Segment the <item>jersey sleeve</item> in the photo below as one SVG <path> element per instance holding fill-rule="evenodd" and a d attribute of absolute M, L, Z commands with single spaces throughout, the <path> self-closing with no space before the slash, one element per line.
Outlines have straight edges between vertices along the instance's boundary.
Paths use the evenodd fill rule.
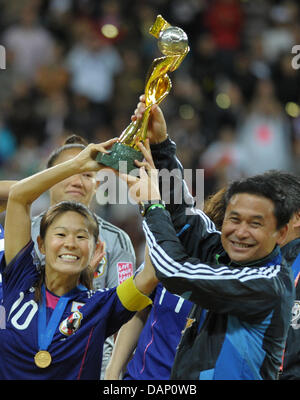
<path fill-rule="evenodd" d="M 1 265 L 2 281 L 3 289 L 3 293 L 14 291 L 20 289 L 29 288 L 35 282 L 38 277 L 38 267 L 39 263 L 37 260 L 36 254 L 34 250 L 34 244 L 31 240 L 14 258 L 7 266 L 4 257 L 2 258 Z"/>
<path fill-rule="evenodd" d="M 121 231 L 118 236 L 114 250 L 109 253 L 108 263 L 107 282 L 107 287 L 113 287 L 119 285 L 134 274 L 136 270 L 136 259 L 134 250 L 131 241 L 128 236 L 125 232 Z"/>
<path fill-rule="evenodd" d="M 97 289 L 104 288 L 109 288 L 116 287 L 125 280 L 133 275 L 136 270 L 136 258 L 133 246 L 128 234 L 116 226 L 104 220 L 97 217 L 99 223 L 100 233 L 100 240 L 104 241 L 106 246 L 105 250 L 106 254 L 103 260 L 103 265 L 99 265 L 98 270 L 102 272 L 94 280 L 94 284 Z"/>
<path fill-rule="evenodd" d="M 135 312 L 145 308 L 152 303 L 151 299 L 140 292 L 136 287 L 133 280 L 133 276 L 115 288 L 97 290 L 94 299 L 96 299 L 92 303 L 95 307 L 95 311 L 100 314 L 99 320 L 101 320 L 101 314 L 104 315 L 107 322 L 106 329 L 106 337 L 111 335 L 118 331 L 122 325 L 128 321 L 133 316 Z M 83 306 L 82 311 L 85 310 Z"/>

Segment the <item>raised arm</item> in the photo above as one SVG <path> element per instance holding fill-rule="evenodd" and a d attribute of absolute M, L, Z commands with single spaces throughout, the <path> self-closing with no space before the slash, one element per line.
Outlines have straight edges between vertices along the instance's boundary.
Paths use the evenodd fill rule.
<path fill-rule="evenodd" d="M 5 210 L 7 206 L 7 202 L 10 188 L 16 183 L 17 183 L 17 181 L 7 180 L 3 181 L 0 181 L 0 212 L 6 211 Z"/>
<path fill-rule="evenodd" d="M 155 166 L 159 171 L 159 181 L 160 191 L 162 198 L 166 203 L 166 208 L 171 214 L 173 222 L 179 225 L 186 223 L 184 217 L 186 213 L 186 209 L 194 206 L 194 200 L 184 180 L 184 173 L 182 165 L 176 156 L 176 145 L 168 136 L 166 122 L 162 111 L 158 105 L 154 105 L 151 109 L 147 130 L 147 135 L 151 148 L 152 155 Z M 142 95 L 132 118 L 132 120 L 141 119 L 145 111 L 145 96 Z"/>
<path fill-rule="evenodd" d="M 144 327 L 150 311 L 149 307 L 137 312 L 125 325 L 123 325 L 118 334 L 111 358 L 106 369 L 105 378 L 107 380 L 116 380 L 120 379 L 120 375 L 126 370 L 126 367 L 133 354 L 138 342 L 141 333 Z M 149 257 L 149 249 L 147 244 L 145 248 L 144 267 L 140 272 L 138 272 L 135 278 L 135 284 L 138 289 L 145 294 L 149 295 L 157 285 L 158 281 L 155 275 L 155 272 Z"/>
<path fill-rule="evenodd" d="M 113 139 L 101 144 L 91 144 L 88 146 L 74 158 L 38 173 L 30 177 L 24 179 L 14 184 L 10 189 L 7 207 L 5 223 L 5 256 L 7 265 L 29 241 L 31 237 L 31 227 L 30 208 L 32 203 L 44 192 L 57 183 L 75 174 L 79 174 L 88 171 L 97 171 L 102 167 L 95 159 L 98 152 L 105 152 L 117 139 Z"/>

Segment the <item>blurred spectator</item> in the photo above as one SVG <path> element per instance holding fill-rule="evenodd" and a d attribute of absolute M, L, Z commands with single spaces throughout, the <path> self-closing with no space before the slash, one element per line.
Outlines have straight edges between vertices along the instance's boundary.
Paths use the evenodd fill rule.
<path fill-rule="evenodd" d="M 239 0 L 214 0 L 209 2 L 208 9 L 204 17 L 204 21 L 212 35 L 214 41 L 217 48 L 218 57 L 220 65 L 220 69 L 228 73 L 231 69 L 232 64 L 235 54 L 240 48 L 242 41 L 242 36 L 244 20 L 243 9 Z"/>
<path fill-rule="evenodd" d="M 249 42 L 249 46 L 248 50 L 250 58 L 250 65 L 249 70 L 253 75 L 253 76 L 259 80 L 265 80 L 270 78 L 271 74 L 271 65 L 267 61 L 264 54 L 264 50 L 263 43 L 261 35 L 258 34 L 253 36 Z"/>
<path fill-rule="evenodd" d="M 232 79 L 240 89 L 245 101 L 248 103 L 252 100 L 254 89 L 258 78 L 255 76 L 254 72 L 251 68 L 251 56 L 248 51 L 244 50 L 240 50 L 237 54 L 234 61 L 232 74 L 231 77 Z"/>
<path fill-rule="evenodd" d="M 71 93 L 69 100 L 69 108 L 65 120 L 65 128 L 71 131 L 74 131 L 88 140 L 93 142 L 95 132 L 99 126 L 103 124 L 106 118 L 101 114 L 105 111 L 100 109 L 100 117 L 96 109 L 92 105 L 88 98 L 84 96 L 75 93 Z"/>
<path fill-rule="evenodd" d="M 291 68 L 292 44 L 300 44 L 299 3 L 295 0 L 190 0 L 186 2 L 174 0 L 103 0 L 38 0 L 0 1 L 0 44 L 6 47 L 6 70 L 0 70 L 0 112 L 2 124 L 0 131 L 0 178 L 5 179 L 19 179 L 39 169 L 43 164 L 45 154 L 62 143 L 66 132 L 78 133 L 89 141 L 102 141 L 118 135 L 127 127 L 139 96 L 144 88 L 146 73 L 153 59 L 162 56 L 155 39 L 148 31 L 159 13 L 171 24 L 182 27 L 188 34 L 190 51 L 179 69 L 170 75 L 173 85 L 170 94 L 162 104 L 168 123 L 170 134 L 178 143 L 178 154 L 185 168 L 193 169 L 205 167 L 205 195 L 216 191 L 217 187 L 232 177 L 273 168 L 280 168 L 300 173 L 300 116 L 299 71 Z M 136 216 L 129 208 L 94 204 L 105 217 L 128 232 L 134 243 L 139 263 L 143 257 L 143 233 L 136 230 Z"/>
<path fill-rule="evenodd" d="M 271 64 L 275 62 L 281 54 L 283 52 L 287 52 L 287 49 L 290 49 L 295 44 L 294 39 L 293 33 L 291 28 L 294 22 L 294 18 L 297 18 L 297 8 L 295 8 L 296 4 L 288 1 L 273 6 L 270 11 L 270 18 L 271 22 L 270 26 L 263 31 L 262 36 L 263 51 L 266 61 Z M 299 18 L 297 22 L 299 23 Z"/>
<path fill-rule="evenodd" d="M 237 139 L 245 154 L 245 166 L 248 176 L 261 173 L 269 169 L 276 169 L 288 171 L 291 170 L 292 164 L 291 131 L 287 118 L 283 115 L 283 109 L 275 95 L 273 82 L 269 80 L 262 80 L 257 82 L 256 91 L 249 112 L 246 116 L 239 130 Z"/>
<path fill-rule="evenodd" d="M 24 80 L 16 80 L 14 83 L 14 90 L 7 106 L 6 117 L 7 124 L 9 128 L 15 136 L 19 144 L 19 146 L 24 137 L 29 137 L 34 139 L 36 143 L 40 145 L 45 139 L 45 130 L 44 132 L 45 121 L 44 117 L 39 112 L 38 107 L 39 107 L 41 98 L 34 86 L 31 86 L 29 82 Z"/>
<path fill-rule="evenodd" d="M 217 50 L 216 45 L 211 34 L 206 32 L 197 36 L 194 46 L 193 50 L 193 55 L 191 65 L 191 71 L 192 75 L 196 81 L 201 85 L 201 89 L 208 100 L 212 99 L 214 95 L 216 80 L 219 71 L 218 58 Z"/>
<path fill-rule="evenodd" d="M 205 191 L 206 197 L 210 192 L 210 188 L 212 187 L 218 190 L 225 186 L 229 182 L 243 177 L 247 175 L 247 165 L 245 165 L 246 156 L 244 148 L 237 142 L 237 134 L 234 126 L 230 125 L 224 125 L 220 127 L 217 140 L 211 143 L 203 153 L 200 159 L 200 167 L 204 169 L 206 182 Z"/>
<path fill-rule="evenodd" d="M 48 63 L 52 60 L 54 47 L 54 42 L 49 31 L 45 27 L 41 25 L 38 19 L 37 10 L 32 6 L 28 6 L 23 9 L 21 13 L 19 23 L 13 25 L 9 27 L 4 31 L 2 39 L 3 43 L 12 54 L 12 68 L 19 76 L 30 80 L 34 78 L 36 70 L 40 66 Z"/>
<path fill-rule="evenodd" d="M 278 60 L 274 65 L 272 72 L 272 77 L 275 87 L 277 96 L 282 105 L 285 106 L 289 102 L 298 102 L 300 98 L 299 90 L 300 86 L 300 76 L 299 71 L 292 67 L 292 59 L 294 55 L 289 52 L 284 52 Z"/>
<path fill-rule="evenodd" d="M 91 102 L 90 106 L 95 108 L 104 121 L 110 108 L 107 107 L 112 98 L 114 91 L 114 78 L 122 71 L 123 62 L 117 49 L 108 43 L 98 30 L 97 25 L 87 21 L 77 21 L 77 40 L 67 56 L 66 65 L 71 75 L 71 81 L 70 85 L 73 92 L 78 95 L 84 96 Z"/>
<path fill-rule="evenodd" d="M 6 127 L 0 117 L 0 144 L 1 142 L 0 151 L 0 165 L 11 158 L 14 154 L 16 150 L 16 142 L 15 138 L 8 128 Z"/>
<path fill-rule="evenodd" d="M 117 76 L 115 80 L 115 84 L 114 103 L 115 107 L 121 112 L 126 112 L 129 118 L 130 114 L 134 108 L 136 104 L 138 98 L 141 93 L 143 93 L 145 84 L 145 77 L 142 72 L 143 72 L 144 67 L 141 63 L 141 59 L 136 49 L 132 46 L 133 47 L 126 47 L 121 49 L 121 53 L 123 61 L 123 68 L 122 73 Z M 126 103 L 124 100 L 126 97 Z"/>

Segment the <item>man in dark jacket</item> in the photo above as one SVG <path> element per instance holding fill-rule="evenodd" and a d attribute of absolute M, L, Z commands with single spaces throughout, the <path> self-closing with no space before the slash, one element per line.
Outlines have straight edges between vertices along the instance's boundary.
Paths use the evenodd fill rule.
<path fill-rule="evenodd" d="M 186 325 L 175 359 L 171 379 L 277 379 L 291 317 L 291 310 L 294 298 L 294 287 L 291 272 L 281 255 L 279 245 L 284 240 L 287 233 L 287 224 L 291 215 L 291 209 L 284 193 L 261 175 L 234 183 L 229 188 L 226 194 L 226 211 L 221 233 L 216 230 L 211 220 L 200 210 L 195 209 L 184 203 L 171 205 L 168 212 L 161 203 L 156 179 L 150 179 L 154 174 L 150 168 L 152 164 L 151 155 L 144 147 L 143 152 L 148 163 L 137 163 L 148 171 L 148 175 L 141 170 L 141 179 L 130 177 L 130 182 L 140 186 L 138 201 L 145 218 L 143 224 L 151 260 L 158 278 L 169 291 L 178 294 L 195 303 Z M 153 112 L 149 128 L 161 132 L 152 136 L 159 144 L 151 146 L 156 168 L 183 171 L 175 155 L 176 145 L 166 137 L 165 125 L 158 107 Z M 176 190 L 187 191 L 180 173 L 175 180 L 174 186 Z M 184 230 L 180 241 L 175 234 L 181 226 Z M 136 113 L 138 119 L 143 112 L 143 103 Z M 198 251 L 196 256 L 190 255 L 196 247 Z M 146 195 L 150 183 L 152 190 Z"/>
<path fill-rule="evenodd" d="M 278 171 L 268 171 L 265 175 L 285 191 L 290 199 L 292 208 L 292 216 L 288 224 L 288 233 L 286 239 L 281 245 L 281 251 L 288 265 L 292 270 L 296 291 L 296 297 L 292 311 L 292 318 L 288 334 L 284 355 L 284 359 L 280 376 L 280 380 L 300 380 L 300 287 L 299 283 L 300 269 L 300 178 L 288 172 Z"/>

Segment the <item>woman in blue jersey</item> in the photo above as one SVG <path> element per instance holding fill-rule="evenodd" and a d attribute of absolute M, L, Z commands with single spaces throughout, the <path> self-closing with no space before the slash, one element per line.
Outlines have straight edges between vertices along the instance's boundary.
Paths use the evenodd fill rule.
<path fill-rule="evenodd" d="M 93 291 L 90 286 L 92 278 L 89 269 L 89 265 L 94 257 L 99 258 L 103 257 L 103 249 L 98 237 L 98 224 L 93 214 L 82 204 L 71 202 L 63 202 L 55 205 L 48 210 L 43 217 L 38 241 L 40 250 L 45 256 L 45 268 L 41 271 L 37 262 L 31 235 L 30 206 L 34 200 L 56 183 L 74 174 L 86 171 L 98 171 L 101 167 L 94 159 L 98 151 L 105 152 L 116 140 L 112 140 L 98 145 L 91 144 L 74 158 L 20 181 L 11 188 L 7 206 L 5 226 L 6 233 L 5 246 L 5 255 L 1 265 L 3 276 L 3 303 L 6 313 L 6 329 L 0 331 L 0 379 L 99 379 L 101 364 L 102 349 L 105 338 L 115 332 L 132 317 L 134 311 L 141 310 L 152 302 L 147 296 L 154 288 L 157 282 L 151 269 L 146 268 L 134 278 L 130 278 L 116 288 Z"/>

